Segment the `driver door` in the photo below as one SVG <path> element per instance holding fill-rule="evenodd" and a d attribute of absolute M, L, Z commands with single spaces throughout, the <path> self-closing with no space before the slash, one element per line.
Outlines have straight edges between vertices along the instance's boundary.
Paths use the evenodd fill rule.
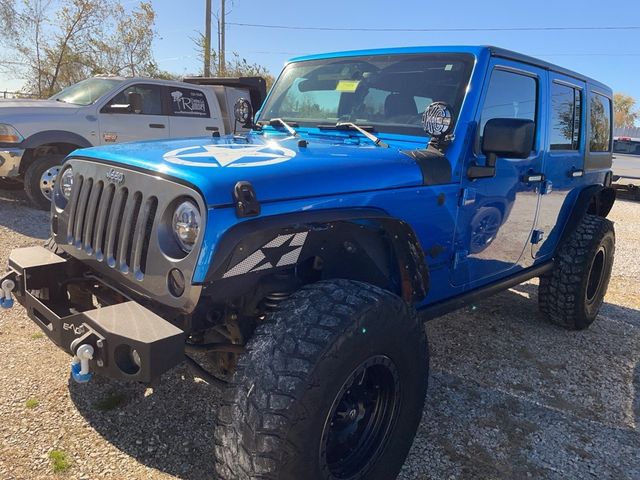
<path fill-rule="evenodd" d="M 457 285 L 473 288 L 510 274 L 519 266 L 526 267 L 531 264 L 531 257 L 528 253 L 537 210 L 538 190 L 542 177 L 537 177 L 542 168 L 544 130 L 541 98 L 547 72 L 538 68 L 497 58 L 492 61 L 490 72 L 476 120 L 478 126 L 475 144 L 466 161 L 464 172 L 473 164 L 486 165 L 486 156 L 481 150 L 483 130 L 489 119 L 503 118 L 532 120 L 536 123 L 534 147 L 527 159 L 497 157 L 496 172 L 494 177 L 470 179 L 463 173 L 461 202 L 456 223 L 456 248 L 452 282 Z"/>
<path fill-rule="evenodd" d="M 164 86 L 152 84 L 135 84 L 128 86 L 116 95 L 102 107 L 99 114 L 100 134 L 100 145 L 143 140 L 159 139 L 169 137 L 169 118 L 164 103 Z M 126 109 L 121 107 L 136 103 L 130 100 L 130 95 L 137 95 L 141 97 L 140 102 L 141 108 L 138 112 L 133 108 Z M 117 109 L 111 107 L 118 104 Z"/>

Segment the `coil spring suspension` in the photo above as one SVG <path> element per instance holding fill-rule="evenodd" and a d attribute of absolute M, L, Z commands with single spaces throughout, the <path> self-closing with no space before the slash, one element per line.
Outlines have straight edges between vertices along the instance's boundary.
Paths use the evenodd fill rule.
<path fill-rule="evenodd" d="M 263 302 L 263 306 L 265 310 L 269 311 L 273 311 L 285 300 L 294 292 L 290 291 L 285 292 L 273 292 L 266 296 Z"/>

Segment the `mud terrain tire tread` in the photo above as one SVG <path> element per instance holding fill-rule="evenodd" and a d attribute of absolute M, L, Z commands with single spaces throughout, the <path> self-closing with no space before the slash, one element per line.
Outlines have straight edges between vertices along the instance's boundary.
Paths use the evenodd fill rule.
<path fill-rule="evenodd" d="M 572 330 L 587 329 L 595 319 L 602 304 L 610 280 L 615 244 L 615 235 L 613 223 L 607 219 L 593 215 L 586 214 L 577 228 L 564 244 L 560 246 L 553 269 L 541 277 L 538 292 L 539 309 L 551 323 Z M 606 263 L 599 298 L 596 298 L 593 305 L 589 307 L 586 301 L 587 285 L 590 267 L 595 254 L 603 243 L 609 243 L 609 248 L 606 253 Z"/>
<path fill-rule="evenodd" d="M 309 395 L 317 385 L 309 381 L 321 362 L 340 356 L 339 344 L 361 330 L 360 320 L 386 303 L 393 309 L 393 315 L 385 316 L 384 323 L 393 322 L 403 346 L 411 343 L 410 351 L 423 356 L 414 359 L 413 368 L 418 371 L 418 385 L 408 385 L 421 395 L 419 412 L 413 412 L 404 435 L 395 437 L 393 445 L 399 444 L 399 463 L 394 475 L 374 478 L 395 478 L 410 447 L 421 417 L 427 385 L 428 369 L 428 347 L 423 325 L 414 309 L 392 293 L 365 283 L 348 280 L 330 280 L 308 285 L 296 292 L 260 325 L 247 346 L 247 353 L 241 357 L 232 381 L 225 390 L 217 414 L 215 438 L 216 469 L 219 480 L 289 479 L 288 464 L 302 461 L 298 457 L 305 447 L 294 443 L 289 436 L 290 429 L 299 421 L 305 420 L 299 409 L 305 394 Z M 306 480 L 321 478 L 308 466 Z M 423 369 L 420 365 L 420 358 L 426 359 Z"/>

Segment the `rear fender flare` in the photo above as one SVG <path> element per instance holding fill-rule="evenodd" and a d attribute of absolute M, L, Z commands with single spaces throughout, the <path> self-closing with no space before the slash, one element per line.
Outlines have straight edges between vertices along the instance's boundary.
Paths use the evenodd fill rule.
<path fill-rule="evenodd" d="M 583 189 L 579 194 L 573 206 L 572 210 L 561 237 L 559 244 L 560 246 L 574 232 L 586 214 L 590 214 L 605 217 L 608 215 L 612 208 L 616 198 L 616 193 L 615 189 L 601 185 L 593 185 Z"/>

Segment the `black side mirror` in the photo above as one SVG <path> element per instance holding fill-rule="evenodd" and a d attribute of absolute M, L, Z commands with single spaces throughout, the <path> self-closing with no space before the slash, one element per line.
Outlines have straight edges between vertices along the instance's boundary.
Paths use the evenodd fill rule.
<path fill-rule="evenodd" d="M 128 95 L 129 108 L 131 112 L 138 114 L 142 113 L 143 107 L 143 99 L 141 93 L 131 92 Z"/>
<path fill-rule="evenodd" d="M 514 158 L 523 159 L 528 157 L 532 151 L 535 134 L 535 124 L 533 120 L 506 118 L 496 118 L 488 121 L 484 127 L 481 150 L 487 157 L 485 166 L 472 165 L 467 172 L 468 178 L 483 178 L 495 176 L 495 168 L 497 157 Z"/>

